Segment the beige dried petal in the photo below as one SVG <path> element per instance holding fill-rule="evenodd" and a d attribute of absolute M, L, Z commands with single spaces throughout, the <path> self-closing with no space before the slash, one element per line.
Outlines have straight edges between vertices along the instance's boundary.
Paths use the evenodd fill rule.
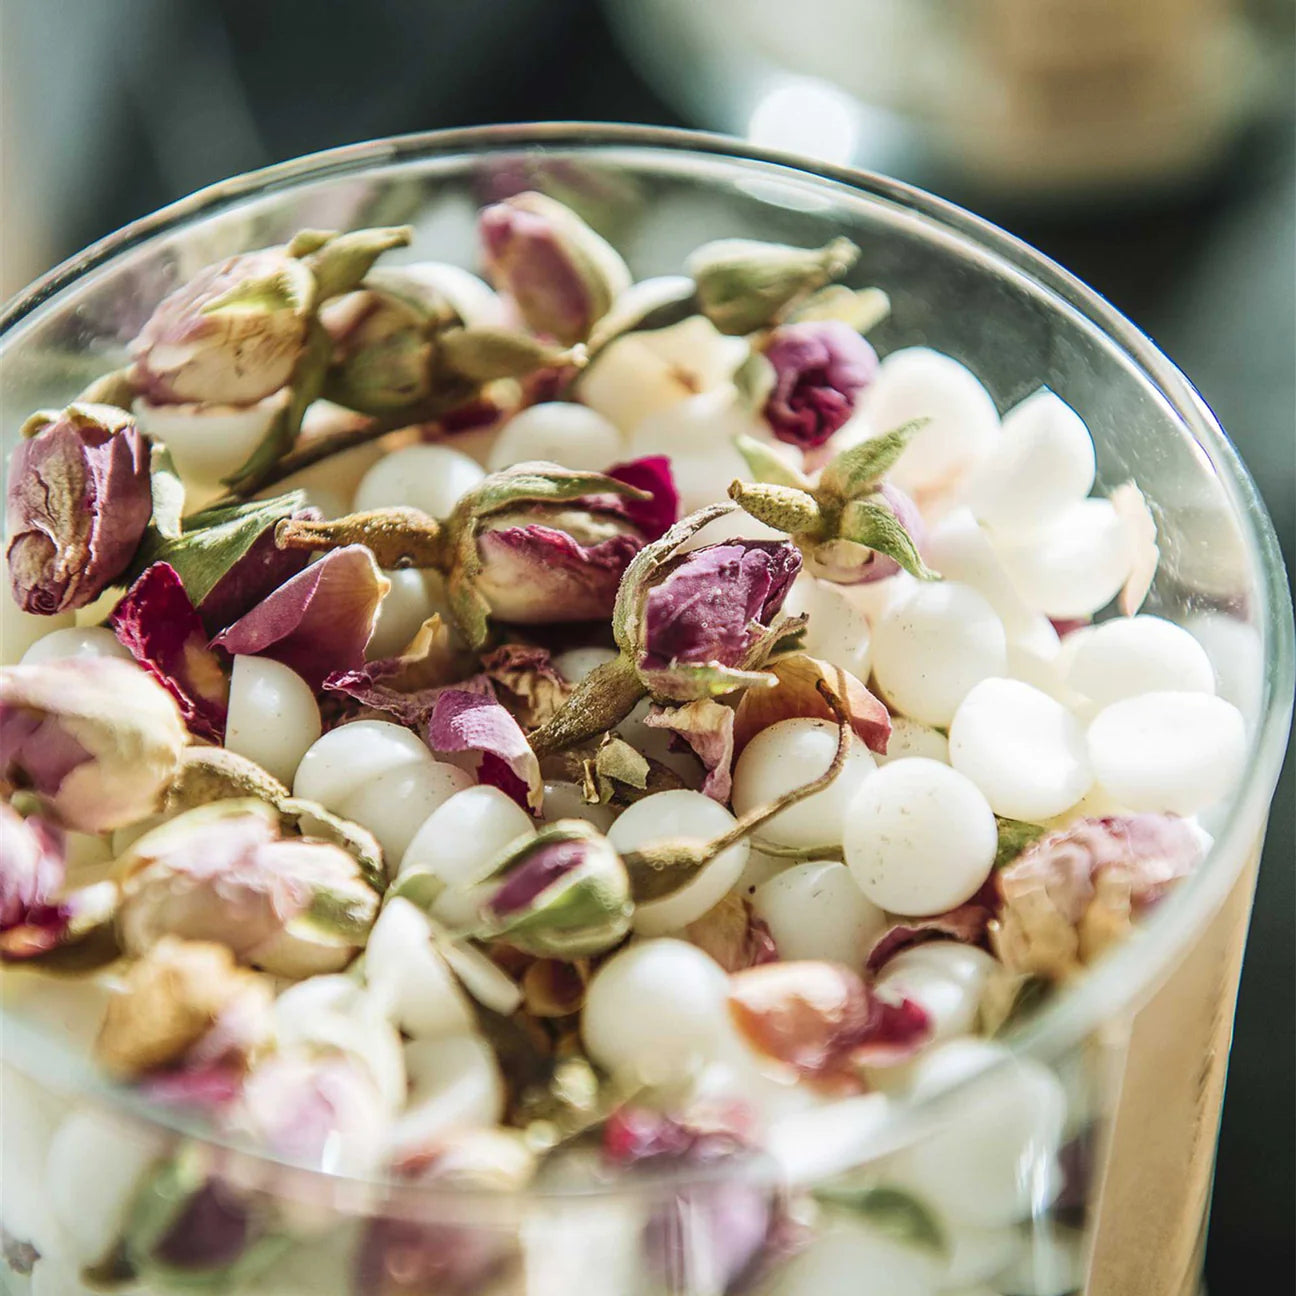
<path fill-rule="evenodd" d="M 579 1012 L 582 1007 L 591 973 L 590 960 L 582 959 L 567 962 L 556 959 L 540 958 L 531 963 L 521 980 L 525 1009 L 534 1016 L 540 1018 L 564 1017 Z"/>
<path fill-rule="evenodd" d="M 992 949 L 996 956 L 1010 972 L 1037 975 L 1057 980 L 1067 977 L 1080 968 L 1079 941 L 1075 928 L 1054 904 L 1045 888 L 1041 885 L 1030 889 L 1023 888 L 1004 908 L 999 918 L 990 924 L 989 933 Z"/>
<path fill-rule="evenodd" d="M 1159 562 L 1156 524 L 1145 497 L 1132 480 L 1114 488 L 1109 497 L 1124 531 L 1131 555 L 1131 568 L 1118 598 L 1118 606 L 1124 616 L 1134 616 L 1141 608 L 1151 587 Z"/>
<path fill-rule="evenodd" d="M 185 941 L 166 936 L 130 967 L 122 991 L 110 999 L 94 1050 L 98 1059 L 109 1073 L 127 1080 L 177 1060 L 209 1030 L 226 1007 L 245 994 L 264 995 L 268 1006 L 271 995 L 268 984 L 255 974 L 239 967 L 228 949 L 215 943 Z"/>
<path fill-rule="evenodd" d="M 1094 883 L 1094 895 L 1078 925 L 1080 957 L 1084 963 L 1089 964 L 1111 946 L 1125 939 L 1132 931 L 1133 887 L 1129 872 L 1119 868 L 1110 868 L 1098 874 Z"/>

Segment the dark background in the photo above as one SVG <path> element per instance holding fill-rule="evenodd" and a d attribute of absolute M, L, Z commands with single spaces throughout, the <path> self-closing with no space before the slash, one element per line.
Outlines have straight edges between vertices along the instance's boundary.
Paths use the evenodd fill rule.
<path fill-rule="evenodd" d="M 7 290 L 94 238 L 210 180 L 305 152 L 373 136 L 447 126 L 524 120 L 581 119 L 691 126 L 645 84 L 618 50 L 597 5 L 580 0 L 365 0 L 356 4 L 278 0 L 0 0 L 7 84 L 3 102 L 7 180 L 35 183 L 41 198 L 30 246 L 16 242 L 23 221 L 10 222 L 4 246 Z M 1075 271 L 1145 329 L 1196 382 L 1236 441 L 1268 500 L 1291 571 L 1296 523 L 1296 152 L 1291 119 L 1266 124 L 1239 143 L 1221 173 L 1189 195 L 1107 211 L 1040 216 L 981 200 L 980 209 Z M 1296 903 L 1296 773 L 1290 754 L 1275 803 L 1239 1003 L 1208 1250 L 1208 1281 L 1215 1296 L 1296 1289 L 1296 1033 L 1296 963 L 1292 958 Z M 75 182 L 50 177 L 75 166 Z"/>

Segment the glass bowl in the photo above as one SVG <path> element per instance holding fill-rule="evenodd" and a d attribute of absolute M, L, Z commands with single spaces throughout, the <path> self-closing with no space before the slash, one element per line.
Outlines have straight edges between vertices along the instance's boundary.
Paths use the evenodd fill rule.
<path fill-rule="evenodd" d="M 1259 849 L 1289 725 L 1293 682 L 1292 613 L 1278 545 L 1253 483 L 1200 396 L 1154 344 L 1091 290 L 1017 240 L 949 204 L 882 177 L 747 148 L 725 137 L 624 127 L 564 124 L 447 131 L 340 148 L 218 184 L 120 230 L 57 268 L 8 305 L 0 324 L 5 451 L 31 409 L 66 403 L 88 380 L 112 368 L 158 298 L 206 262 L 284 240 L 298 230 L 409 222 L 416 231 L 408 256 L 475 264 L 475 209 L 483 202 L 531 187 L 571 202 L 624 253 L 636 277 L 674 272 L 697 243 L 733 235 L 815 246 L 844 233 L 863 249 L 848 282 L 885 289 L 892 315 L 870 336 L 881 351 L 926 344 L 966 362 L 1004 410 L 1044 382 L 1082 414 L 1095 439 L 1100 491 L 1135 478 L 1156 516 L 1163 560 L 1147 607 L 1195 632 L 1249 725 L 1249 759 L 1235 795 L 1208 825 L 1215 842 L 1208 859 L 1131 938 L 984 1052 L 970 1053 L 966 1073 L 937 1093 L 854 1098 L 790 1126 L 783 1157 L 761 1156 L 608 1186 L 587 1178 L 509 1194 L 362 1180 L 268 1159 L 105 1081 L 86 1059 L 87 1007 L 70 988 L 33 996 L 22 972 L 4 972 L 2 1197 L 5 1254 L 0 1283 L 9 1292 L 220 1290 L 307 1293 L 687 1294 L 744 1290 L 812 1296 L 904 1296 L 947 1291 L 1052 1296 L 1074 1291 L 1176 1296 L 1197 1282 L 1237 973 Z M 166 1277 L 134 1280 L 103 1254 L 144 1170 L 166 1163 L 176 1178 L 213 1176 L 195 1246 Z M 980 1208 L 1006 1188 L 1016 1207 Z M 932 1213 L 916 1183 L 947 1203 Z M 271 1216 L 276 1237 L 251 1239 Z"/>

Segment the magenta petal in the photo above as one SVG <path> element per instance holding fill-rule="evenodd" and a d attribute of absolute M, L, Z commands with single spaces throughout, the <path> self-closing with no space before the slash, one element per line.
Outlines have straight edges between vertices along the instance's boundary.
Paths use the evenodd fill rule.
<path fill-rule="evenodd" d="M 390 585 L 377 569 L 370 550 L 358 544 L 331 551 L 284 584 L 212 641 L 233 655 L 266 655 L 292 668 L 317 690 L 330 671 L 360 668 L 382 599 Z"/>
<path fill-rule="evenodd" d="M 0 801 L 0 841 L 3 845 L 3 865 L 0 869 L 0 961 L 17 961 L 47 952 L 61 943 L 71 917 L 69 908 L 56 900 L 65 880 L 64 834 L 56 824 L 36 814 L 25 818 L 7 804 Z"/>
<path fill-rule="evenodd" d="M 272 592 L 303 570 L 309 560 L 307 551 L 279 548 L 274 542 L 274 526 L 268 526 L 240 558 L 234 562 L 203 599 L 199 611 L 208 632 L 213 634 L 230 625 Z M 308 508 L 292 513 L 293 520 L 319 520 L 322 516 L 318 509 Z"/>
<path fill-rule="evenodd" d="M 842 321 L 825 320 L 785 325 L 773 329 L 763 351 L 774 372 L 774 385 L 764 408 L 764 418 L 778 439 L 808 449 L 821 445 L 853 416 L 860 393 L 872 382 L 878 367 L 878 358 L 870 343 Z"/>
<path fill-rule="evenodd" d="M 646 501 L 619 498 L 620 512 L 642 532 L 646 541 L 651 542 L 661 537 L 679 518 L 679 495 L 674 483 L 669 457 L 653 454 L 608 468 L 606 475 L 614 479 L 648 492 L 652 498 Z"/>
<path fill-rule="evenodd" d="M 544 796 L 538 761 L 517 721 L 499 702 L 478 692 L 455 687 L 441 690 L 427 724 L 427 743 L 436 752 L 480 751 L 484 753 L 483 774 L 490 773 L 497 787 L 502 765 L 517 783 L 514 787 L 501 787 L 532 812 L 538 811 Z M 492 756 L 499 764 L 488 761 Z"/>
<path fill-rule="evenodd" d="M 952 910 L 929 917 L 907 919 L 886 928 L 875 941 L 868 954 L 865 966 L 867 972 L 874 975 L 893 957 L 903 951 L 930 940 L 949 939 L 968 944 L 978 945 L 983 943 L 992 912 L 987 906 L 971 901 Z"/>
<path fill-rule="evenodd" d="M 108 622 L 118 638 L 134 657 L 175 699 L 188 728 L 197 736 L 221 743 L 226 725 L 229 682 L 218 656 L 208 645 L 208 636 L 176 570 L 166 563 L 155 563 L 144 571 L 114 608 Z"/>

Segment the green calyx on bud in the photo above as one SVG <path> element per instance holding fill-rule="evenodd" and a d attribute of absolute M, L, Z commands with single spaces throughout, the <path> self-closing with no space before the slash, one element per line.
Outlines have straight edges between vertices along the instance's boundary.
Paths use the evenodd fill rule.
<path fill-rule="evenodd" d="M 876 287 L 854 290 L 840 284 L 832 284 L 810 295 L 789 314 L 787 322 L 794 323 L 835 320 L 845 323 L 858 332 L 865 333 L 887 318 L 891 310 L 890 298 L 884 291 Z"/>
<path fill-rule="evenodd" d="M 800 540 L 804 538 L 810 541 L 823 535 L 825 518 L 813 494 L 795 487 L 768 483 L 750 483 L 734 481 L 729 488 L 729 496 L 751 516 L 771 527 L 782 531 Z"/>
<path fill-rule="evenodd" d="M 476 386 L 505 378 L 522 379 L 543 370 L 569 367 L 582 368 L 586 361 L 586 348 L 580 344 L 566 348 L 548 344 L 527 334 L 503 328 L 482 326 L 448 329 L 438 337 L 437 365 L 447 373 Z"/>
<path fill-rule="evenodd" d="M 927 567 L 913 539 L 888 502 L 880 494 L 876 497 L 851 500 L 842 509 L 838 529 L 838 539 L 858 545 L 891 558 L 912 576 L 924 580 L 937 579 L 937 574 Z"/>
<path fill-rule="evenodd" d="M 820 489 L 843 501 L 855 499 L 873 491 L 883 477 L 897 461 L 915 434 L 931 420 L 918 417 L 884 434 L 869 439 L 842 452 L 825 466 L 820 479 Z"/>
<path fill-rule="evenodd" d="M 355 290 L 359 286 L 383 252 L 409 245 L 413 232 L 410 226 L 368 228 L 342 233 L 330 231 L 304 230 L 295 235 L 287 247 L 288 255 L 301 259 L 314 276 L 320 300 Z"/>
<path fill-rule="evenodd" d="M 722 334 L 746 335 L 779 321 L 787 311 L 811 293 L 845 274 L 859 257 L 859 248 L 847 238 L 836 238 L 817 250 L 739 239 L 720 240 L 698 247 L 688 260 L 686 268 L 695 280 L 700 310 Z"/>

